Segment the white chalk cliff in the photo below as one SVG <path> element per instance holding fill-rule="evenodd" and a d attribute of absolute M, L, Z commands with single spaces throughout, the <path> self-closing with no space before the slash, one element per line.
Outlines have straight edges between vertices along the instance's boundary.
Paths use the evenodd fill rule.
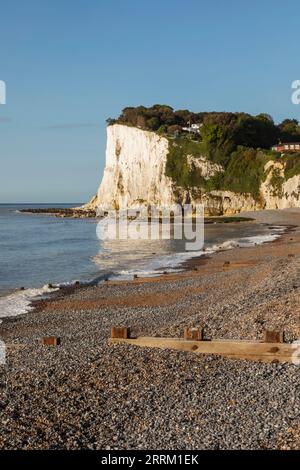
<path fill-rule="evenodd" d="M 229 191 L 218 191 L 204 192 L 195 187 L 188 190 L 178 187 L 166 174 L 166 167 L 169 145 L 169 141 L 155 133 L 124 125 L 115 124 L 107 127 L 107 137 L 106 164 L 102 181 L 97 196 L 91 204 L 105 210 L 114 208 L 118 209 L 135 206 L 139 204 L 169 207 L 176 203 L 184 204 L 188 202 L 204 204 L 206 214 L 212 215 L 233 214 L 248 210 L 300 207 L 300 174 L 284 181 L 284 165 L 279 162 L 269 161 L 265 167 L 266 179 L 260 189 L 260 197 L 257 201 L 251 194 L 237 193 Z M 192 156 L 187 156 L 188 163 L 200 169 L 204 178 L 210 178 L 216 172 L 222 171 L 222 167 L 207 160 L 203 157 L 196 159 Z M 280 190 L 274 188 L 272 176 L 274 171 L 282 183 Z"/>
<path fill-rule="evenodd" d="M 98 192 L 98 205 L 103 208 L 124 208 L 138 204 L 146 204 L 171 205 L 174 201 L 174 197 L 172 189 L 172 182 L 165 174 L 165 169 L 168 151 L 168 140 L 159 136 L 155 133 L 141 130 L 133 127 L 115 124 L 107 127 L 107 135 L 106 164 L 103 179 Z"/>
<path fill-rule="evenodd" d="M 283 209 L 295 207 L 300 207 L 300 175 L 295 175 L 291 178 L 285 180 L 284 170 L 285 168 L 283 164 L 279 162 L 270 161 L 266 164 L 264 169 L 267 174 L 266 180 L 261 184 L 261 193 L 264 205 L 266 209 Z M 272 185 L 272 179 L 275 171 L 276 178 L 281 179 L 282 183 L 278 189 Z"/>

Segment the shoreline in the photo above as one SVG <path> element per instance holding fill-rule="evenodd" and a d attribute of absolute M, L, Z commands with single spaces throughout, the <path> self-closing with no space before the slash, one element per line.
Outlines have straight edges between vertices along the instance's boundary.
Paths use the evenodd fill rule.
<path fill-rule="evenodd" d="M 152 278 L 123 281 L 110 281 L 97 286 L 69 287 L 52 294 L 49 299 L 33 302 L 34 309 L 25 315 L 6 320 L 0 326 L 1 335 L 7 345 L 8 361 L 5 371 L 7 401 L 2 411 L 3 419 L 0 425 L 0 448 L 113 449 L 230 449 L 300 449 L 300 420 L 296 397 L 300 386 L 299 370 L 296 365 L 258 363 L 205 355 L 197 357 L 189 353 L 121 345 L 108 346 L 111 326 L 131 326 L 133 335 L 180 337 L 185 326 L 204 328 L 205 338 L 262 340 L 264 329 L 285 330 L 288 343 L 300 337 L 300 210 L 257 214 L 257 218 L 271 224 L 289 226 L 285 233 L 275 241 L 256 246 L 220 251 L 211 256 L 192 260 L 185 271 Z M 52 348 L 40 345 L 41 337 L 50 335 L 61 337 L 61 346 Z"/>
<path fill-rule="evenodd" d="M 229 239 L 220 244 L 209 246 L 199 254 L 195 252 L 173 252 L 174 257 L 181 256 L 186 259 L 180 260 L 179 258 L 176 263 L 169 266 L 163 263 L 153 271 L 149 270 L 148 274 L 138 272 L 136 273 L 127 274 L 117 271 L 106 276 L 105 273 L 100 276 L 104 279 L 99 281 L 99 276 L 93 279 L 88 280 L 64 281 L 60 283 L 49 283 L 42 286 L 30 287 L 15 287 L 4 290 L 0 295 L 0 307 L 5 308 L 1 303 L 1 299 L 15 297 L 18 304 L 18 308 L 22 308 L 22 303 L 19 297 L 21 294 L 24 299 L 24 309 L 18 313 L 13 313 L 14 302 L 8 302 L 9 315 L 5 316 L 0 312 L 0 322 L 15 316 L 26 314 L 34 308 L 32 303 L 36 302 L 36 298 L 41 297 L 43 300 L 54 295 L 55 291 L 65 292 L 67 294 L 75 289 L 101 285 L 106 279 L 110 282 L 120 283 L 128 281 L 138 275 L 140 281 L 145 282 L 149 279 L 155 279 L 164 276 L 175 276 L 186 271 L 195 270 L 197 265 L 201 265 L 206 262 L 204 261 L 217 253 L 239 248 L 240 249 L 249 246 L 261 245 L 267 243 L 271 243 L 281 237 L 289 228 L 288 226 L 272 226 L 272 224 L 260 224 L 268 226 L 270 230 L 270 240 L 267 234 L 262 232 L 260 235 L 243 238 L 240 239 L 241 246 L 237 243 L 235 238 Z M 234 223 L 241 224 L 243 221 L 257 223 L 253 217 L 218 217 L 215 219 L 210 218 L 206 223 L 210 225 L 215 223 L 220 224 Z M 166 263 L 168 258 L 172 257 L 171 253 L 166 253 L 164 256 Z M 252 240 L 256 238 L 259 238 L 258 244 Z M 243 242 L 247 244 L 244 247 Z"/>
<path fill-rule="evenodd" d="M 30 313 L 42 311 L 44 305 L 53 300 L 59 299 L 64 300 L 76 293 L 87 290 L 91 288 L 100 288 L 107 285 L 120 286 L 131 284 L 134 286 L 143 284 L 160 283 L 167 281 L 178 281 L 183 280 L 189 277 L 194 278 L 202 268 L 206 268 L 203 271 L 209 274 L 211 265 L 214 273 L 214 258 L 225 253 L 226 253 L 226 261 L 231 263 L 229 270 L 234 266 L 229 259 L 236 260 L 242 250 L 251 249 L 279 243 L 284 237 L 297 229 L 298 225 L 289 224 L 281 225 L 282 231 L 275 239 L 246 247 L 238 246 L 234 246 L 227 249 L 220 249 L 197 256 L 197 255 L 179 263 L 175 268 L 174 272 L 170 272 L 158 273 L 157 275 L 139 276 L 135 279 L 118 279 L 118 275 L 115 273 L 116 278 L 110 279 L 106 282 L 102 282 L 96 283 L 94 279 L 88 282 L 82 281 L 67 282 L 55 285 L 48 289 L 46 293 L 38 295 L 42 298 L 29 300 L 28 305 L 29 310 L 20 314 L 1 317 L 0 324 L 12 321 L 19 317 Z M 44 290 L 47 285 L 41 287 L 21 288 L 13 288 L 9 289 L 0 297 L 5 297 L 14 294 L 31 290 Z M 268 226 L 271 230 L 273 226 L 277 227 L 276 223 L 265 223 L 261 220 L 257 220 L 254 216 L 259 213 L 265 214 L 265 211 L 249 212 L 249 219 L 256 223 L 260 222 Z M 247 261 L 243 264 L 247 267 Z"/>

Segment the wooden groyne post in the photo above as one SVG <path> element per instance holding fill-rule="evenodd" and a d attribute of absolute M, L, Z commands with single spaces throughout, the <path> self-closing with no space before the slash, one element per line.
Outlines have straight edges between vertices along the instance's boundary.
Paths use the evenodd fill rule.
<path fill-rule="evenodd" d="M 61 338 L 59 337 L 52 336 L 42 337 L 42 344 L 45 346 L 59 346 L 61 343 Z"/>
<path fill-rule="evenodd" d="M 234 359 L 243 359 L 261 362 L 281 362 L 279 363 L 293 362 L 295 351 L 295 344 L 284 343 L 284 333 L 281 331 L 274 331 L 266 330 L 262 341 L 216 339 L 208 340 L 204 339 L 203 329 L 187 327 L 184 330 L 184 334 L 183 338 L 152 337 L 144 337 L 130 338 L 130 328 L 117 328 L 112 328 L 109 344 L 122 343 L 143 347 L 177 350 L 188 352 L 192 352 L 196 354 L 218 355 Z"/>

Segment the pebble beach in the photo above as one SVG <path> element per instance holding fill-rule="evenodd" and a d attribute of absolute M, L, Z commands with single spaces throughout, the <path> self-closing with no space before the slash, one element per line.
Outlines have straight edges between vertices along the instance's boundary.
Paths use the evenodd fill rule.
<path fill-rule="evenodd" d="M 234 449 L 300 449 L 300 381 L 299 366 L 291 364 L 260 363 L 207 355 L 197 356 L 191 353 L 108 344 L 111 326 L 129 326 L 135 336 L 183 336 L 184 327 L 202 327 L 207 338 L 261 340 L 265 329 L 284 330 L 286 341 L 291 342 L 300 338 L 300 209 L 290 209 L 285 211 L 267 211 L 247 214 L 260 222 L 287 227 L 284 234 L 274 242 L 247 248 L 237 248 L 188 262 L 181 273 L 169 274 L 155 278 L 105 282 L 98 286 L 64 288 L 44 300 L 34 301 L 33 310 L 24 315 L 5 319 L 0 326 L 0 334 L 7 346 L 7 363 L 0 367 L 0 449 L 165 449 L 169 450 Z M 41 345 L 41 337 L 54 335 L 61 338 L 61 344 L 55 348 Z"/>

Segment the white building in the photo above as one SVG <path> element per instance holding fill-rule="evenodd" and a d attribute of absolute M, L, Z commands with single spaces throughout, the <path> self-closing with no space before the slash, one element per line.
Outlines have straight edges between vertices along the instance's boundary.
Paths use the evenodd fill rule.
<path fill-rule="evenodd" d="M 200 133 L 200 129 L 202 125 L 203 124 L 189 124 L 188 122 L 189 126 L 190 127 L 183 127 L 182 130 L 188 132 L 193 133 L 197 134 L 195 133 Z"/>

